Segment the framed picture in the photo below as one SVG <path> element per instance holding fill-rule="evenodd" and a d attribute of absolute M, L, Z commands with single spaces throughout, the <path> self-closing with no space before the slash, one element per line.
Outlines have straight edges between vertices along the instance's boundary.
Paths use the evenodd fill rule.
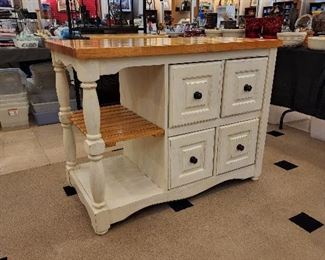
<path fill-rule="evenodd" d="M 66 0 L 57 0 L 57 7 L 59 12 L 66 12 Z M 70 10 L 73 11 L 79 11 L 79 2 L 76 0 L 69 0 L 70 4 Z"/>
<path fill-rule="evenodd" d="M 14 5 L 12 0 L 0 0 L 0 9 L 9 9 L 9 10 L 14 8 Z"/>
<path fill-rule="evenodd" d="M 108 2 L 113 3 L 119 6 L 121 2 L 122 12 L 129 12 L 133 11 L 131 9 L 131 0 L 111 0 Z"/>

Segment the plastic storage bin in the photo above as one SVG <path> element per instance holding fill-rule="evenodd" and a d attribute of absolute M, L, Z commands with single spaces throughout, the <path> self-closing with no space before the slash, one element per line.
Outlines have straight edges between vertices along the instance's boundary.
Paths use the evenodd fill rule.
<path fill-rule="evenodd" d="M 29 126 L 28 113 L 29 108 L 28 103 L 26 105 L 22 105 L 24 104 L 14 106 L 0 107 L 0 120 L 1 126 L 4 130 L 10 128 L 24 127 L 28 127 Z"/>
<path fill-rule="evenodd" d="M 55 102 L 34 103 L 31 102 L 31 113 L 33 116 L 37 125 L 41 125 L 54 124 L 59 122 L 58 114 L 59 110 L 59 103 L 54 101 Z M 70 106 L 72 110 L 76 110 L 77 108 L 76 100 L 74 100 L 76 99 L 70 100 Z"/>
<path fill-rule="evenodd" d="M 26 80 L 25 76 L 21 70 L 17 69 L 0 69 L 0 80 L 1 84 L 0 93 L 0 120 L 1 128 L 3 129 L 27 127 L 29 126 L 28 114 L 29 108 L 27 96 L 25 89 Z"/>

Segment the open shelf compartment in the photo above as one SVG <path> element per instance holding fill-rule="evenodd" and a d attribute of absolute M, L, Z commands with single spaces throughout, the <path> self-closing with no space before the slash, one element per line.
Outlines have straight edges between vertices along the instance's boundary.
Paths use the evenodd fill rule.
<path fill-rule="evenodd" d="M 105 171 L 105 187 L 106 191 L 105 201 L 109 209 L 117 209 L 140 201 L 149 200 L 164 193 L 164 191 L 151 181 L 145 174 L 141 172 L 137 166 L 126 157 L 122 155 L 104 158 L 103 163 Z M 91 163 L 81 164 L 71 172 L 72 177 L 79 190 L 91 201 L 93 201 L 90 184 L 91 170 Z"/>
<path fill-rule="evenodd" d="M 150 136 L 163 136 L 165 130 L 152 123 L 123 106 L 121 105 L 112 105 L 114 106 L 101 107 L 101 134 L 106 146 L 110 147 L 115 146 L 117 142 L 124 141 L 132 139 L 145 137 Z M 71 119 L 72 123 L 77 126 L 83 134 L 87 133 L 82 110 L 72 113 Z"/>

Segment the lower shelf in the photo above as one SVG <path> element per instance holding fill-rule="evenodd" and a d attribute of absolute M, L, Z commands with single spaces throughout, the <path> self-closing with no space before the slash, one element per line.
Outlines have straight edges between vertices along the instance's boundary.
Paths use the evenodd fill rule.
<path fill-rule="evenodd" d="M 224 181 L 232 179 L 244 179 L 254 177 L 255 173 L 255 166 L 253 165 L 230 172 L 226 174 L 212 176 L 208 178 L 169 190 L 164 190 L 160 188 L 139 170 L 137 166 L 124 156 L 120 156 L 110 157 L 103 159 L 105 174 L 106 195 L 105 200 L 106 206 L 99 209 L 93 207 L 93 201 L 90 186 L 90 180 L 92 173 L 90 169 L 90 163 L 86 163 L 79 165 L 73 170 L 70 171 L 70 180 L 72 185 L 76 188 L 79 198 L 86 208 L 90 217 L 93 228 L 97 234 L 105 234 L 109 229 L 111 224 L 121 221 L 137 211 L 151 205 L 190 197 L 210 188 Z"/>
<path fill-rule="evenodd" d="M 164 192 L 138 169 L 138 167 L 127 158 L 121 155 L 107 158 L 103 160 L 104 170 L 105 168 L 106 186 L 106 197 L 105 199 L 108 209 L 114 209 L 140 201 L 162 193 Z M 90 163 L 86 163 L 80 165 L 72 174 L 76 177 L 91 201 L 93 200 L 91 193 L 89 180 L 91 176 Z"/>
<path fill-rule="evenodd" d="M 110 147 L 115 146 L 117 142 L 132 139 L 150 136 L 164 136 L 164 130 L 156 125 L 150 122 L 126 108 L 120 105 L 101 107 L 101 120 L 100 124 L 102 137 L 106 145 Z M 87 133 L 83 115 L 83 111 L 76 111 L 71 117 L 71 121 L 80 129 L 82 133 L 86 134 Z"/>

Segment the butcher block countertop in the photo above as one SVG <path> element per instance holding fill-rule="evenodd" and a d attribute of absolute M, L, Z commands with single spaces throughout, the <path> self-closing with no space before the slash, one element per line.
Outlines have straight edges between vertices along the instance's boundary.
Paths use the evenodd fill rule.
<path fill-rule="evenodd" d="M 90 38 L 91 39 L 124 39 L 135 38 L 133 39 L 140 38 L 168 38 L 167 34 L 163 33 L 158 34 L 154 34 L 136 33 L 125 33 L 121 34 L 84 34 L 84 36 L 86 36 Z"/>
<path fill-rule="evenodd" d="M 205 37 L 191 37 L 187 38 L 179 37 L 177 38 L 131 38 L 101 39 L 79 40 L 48 40 L 46 43 L 47 47 L 52 51 L 64 54 L 79 59 L 104 59 L 130 57 L 152 56 L 169 55 L 204 53 L 243 50 L 276 48 L 282 46 L 282 41 L 275 39 L 250 39 L 244 38 L 222 37 L 211 38 Z"/>

